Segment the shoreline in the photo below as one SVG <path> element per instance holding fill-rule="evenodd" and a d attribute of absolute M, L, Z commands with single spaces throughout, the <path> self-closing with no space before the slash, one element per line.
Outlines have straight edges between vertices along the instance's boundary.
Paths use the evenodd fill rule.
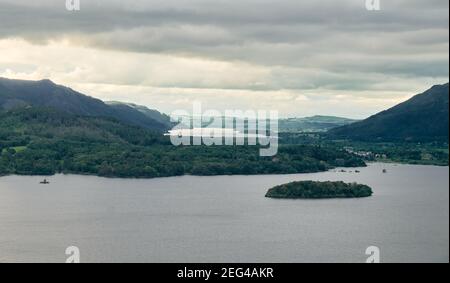
<path fill-rule="evenodd" d="M 361 169 L 361 170 L 370 166 L 370 165 L 383 164 L 393 166 L 416 166 L 433 167 L 442 168 L 449 167 L 448 165 L 444 166 L 437 165 L 417 164 L 412 164 L 393 162 L 378 162 L 366 162 L 366 166 L 362 167 L 337 167 L 322 171 L 310 172 L 291 173 L 281 174 L 253 174 L 249 175 L 244 174 L 224 175 L 197 175 L 187 174 L 175 176 L 170 176 L 150 178 L 141 177 L 113 177 L 101 176 L 93 174 L 67 173 L 58 173 L 51 175 L 24 175 L 16 174 L 0 175 L 0 179 L 8 177 L 24 177 L 49 178 L 57 176 L 80 176 L 101 178 L 113 180 L 153 180 L 173 178 L 188 177 L 237 177 L 242 176 L 246 177 L 257 176 L 288 176 L 308 174 L 314 174 L 330 172 L 334 172 L 339 173 L 338 171 L 342 169 L 350 170 Z M 348 172 L 342 172 L 342 174 L 358 174 L 360 173 L 346 171 Z"/>
<path fill-rule="evenodd" d="M 365 161 L 367 164 L 372 163 L 382 163 L 389 164 L 408 165 L 415 165 L 428 166 L 445 167 L 449 167 L 450 164 L 449 163 L 445 164 L 434 162 L 436 163 L 430 162 L 432 163 L 420 162 L 415 163 L 407 162 L 402 162 L 391 160 L 387 159 L 389 160 L 380 160 L 370 161 Z"/>

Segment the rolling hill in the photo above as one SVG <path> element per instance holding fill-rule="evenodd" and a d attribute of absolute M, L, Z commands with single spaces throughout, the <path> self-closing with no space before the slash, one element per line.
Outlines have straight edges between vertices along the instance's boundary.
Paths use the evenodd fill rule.
<path fill-rule="evenodd" d="M 154 120 L 162 124 L 167 126 L 167 128 L 169 128 L 173 127 L 170 120 L 170 116 L 153 109 L 150 109 L 144 106 L 131 103 L 128 103 L 113 101 L 104 102 L 111 107 L 119 110 L 122 109 L 127 109 L 131 108 L 138 111 L 143 114 L 149 118 Z"/>
<path fill-rule="evenodd" d="M 0 78 L 0 110 L 8 110 L 27 107 L 51 108 L 65 113 L 83 116 L 102 117 L 107 117 L 114 118 L 124 123 L 149 129 L 160 131 L 166 130 L 171 126 L 166 116 L 164 116 L 155 111 L 152 117 L 133 107 L 125 104 L 119 105 L 109 105 L 100 100 L 85 95 L 63 86 L 58 85 L 49 80 L 34 81 L 14 80 Z"/>
<path fill-rule="evenodd" d="M 437 85 L 421 94 L 414 96 L 411 99 L 362 121 L 330 130 L 328 134 L 331 138 L 338 139 L 345 139 L 365 141 L 401 141 L 424 142 L 448 142 L 449 136 L 449 83 L 442 85 Z"/>

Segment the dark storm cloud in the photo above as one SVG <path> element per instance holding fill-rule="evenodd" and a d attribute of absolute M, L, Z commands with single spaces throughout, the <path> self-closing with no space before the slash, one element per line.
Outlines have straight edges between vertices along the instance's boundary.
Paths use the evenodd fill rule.
<path fill-rule="evenodd" d="M 32 42 L 42 44 L 49 40 L 65 38 L 74 43 L 97 48 L 149 53 L 165 53 L 232 61 L 236 60 L 258 65 L 278 67 L 274 71 L 276 80 L 267 88 L 290 88 L 327 87 L 338 89 L 352 88 L 348 78 L 343 78 L 339 73 L 346 73 L 356 79 L 357 73 L 360 83 L 354 82 L 353 88 L 373 88 L 373 79 L 364 79 L 363 74 L 379 73 L 408 77 L 448 77 L 448 16 L 449 2 L 445 0 L 422 1 L 416 0 L 381 0 L 382 11 L 370 12 L 365 9 L 365 0 L 320 1 L 314 0 L 242 0 L 238 1 L 222 0 L 107 1 L 93 0 L 81 0 L 81 12 L 66 12 L 64 0 L 24 1 L 0 0 L 0 37 L 20 37 Z M 303 73 L 295 69 L 310 69 L 321 70 L 326 74 L 316 82 L 308 83 L 295 78 Z"/>
<path fill-rule="evenodd" d="M 318 25 L 331 30 L 362 30 L 369 31 L 374 29 L 405 30 L 412 30 L 426 28 L 448 28 L 448 1 L 416 1 L 406 0 L 382 1 L 383 12 L 370 13 L 364 9 L 365 0 L 321 1 L 316 1 L 279 0 L 275 1 L 259 0 L 232 1 L 226 0 L 197 0 L 185 1 L 181 0 L 149 1 L 143 1 L 81 0 L 82 6 L 82 11 L 76 14 L 65 11 L 64 0 L 41 0 L 37 5 L 34 1 L 14 0 L 0 0 L 0 12 L 2 23 L 1 30 L 3 34 L 18 32 L 31 32 L 35 31 L 51 33 L 70 32 L 75 30 L 87 33 L 112 30 L 120 28 L 126 29 L 145 26 L 183 25 L 211 25 L 226 28 L 233 27 L 241 27 L 232 31 L 238 33 L 253 29 L 257 26 L 267 30 L 264 37 L 264 31 L 260 30 L 261 40 L 267 39 L 272 40 L 270 25 L 278 32 L 280 27 L 285 27 L 303 25 Z M 285 34 L 285 39 L 290 40 L 289 35 Z"/>

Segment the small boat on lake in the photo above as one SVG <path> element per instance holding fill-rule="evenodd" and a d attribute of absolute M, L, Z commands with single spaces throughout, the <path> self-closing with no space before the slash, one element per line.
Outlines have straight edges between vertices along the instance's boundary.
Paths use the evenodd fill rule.
<path fill-rule="evenodd" d="M 382 172 L 384 173 L 387 173 L 387 170 L 385 169 L 384 168 Z"/>
<path fill-rule="evenodd" d="M 50 182 L 46 179 L 44 179 L 44 180 L 39 183 L 41 184 L 50 184 Z"/>

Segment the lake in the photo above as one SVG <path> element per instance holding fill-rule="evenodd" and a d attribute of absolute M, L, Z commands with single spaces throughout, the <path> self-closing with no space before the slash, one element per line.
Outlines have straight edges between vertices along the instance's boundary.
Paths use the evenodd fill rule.
<path fill-rule="evenodd" d="M 100 178 L 91 176 L 59 175 L 49 178 L 51 185 L 40 185 L 41 177 L 8 176 L 0 178 L 0 262 L 65 262 L 67 246 L 76 246 L 80 249 L 82 262 L 366 262 L 366 247 L 375 246 L 381 248 L 381 262 L 449 262 L 449 167 L 384 164 L 375 163 L 360 169 L 361 173 L 332 171 L 320 173 L 289 175 L 198 177 L 191 176 L 145 180 Z M 361 199 L 311 200 L 278 200 L 264 198 L 266 191 L 273 186 L 296 180 L 340 181 L 365 183 L 374 189 L 374 197 Z"/>

